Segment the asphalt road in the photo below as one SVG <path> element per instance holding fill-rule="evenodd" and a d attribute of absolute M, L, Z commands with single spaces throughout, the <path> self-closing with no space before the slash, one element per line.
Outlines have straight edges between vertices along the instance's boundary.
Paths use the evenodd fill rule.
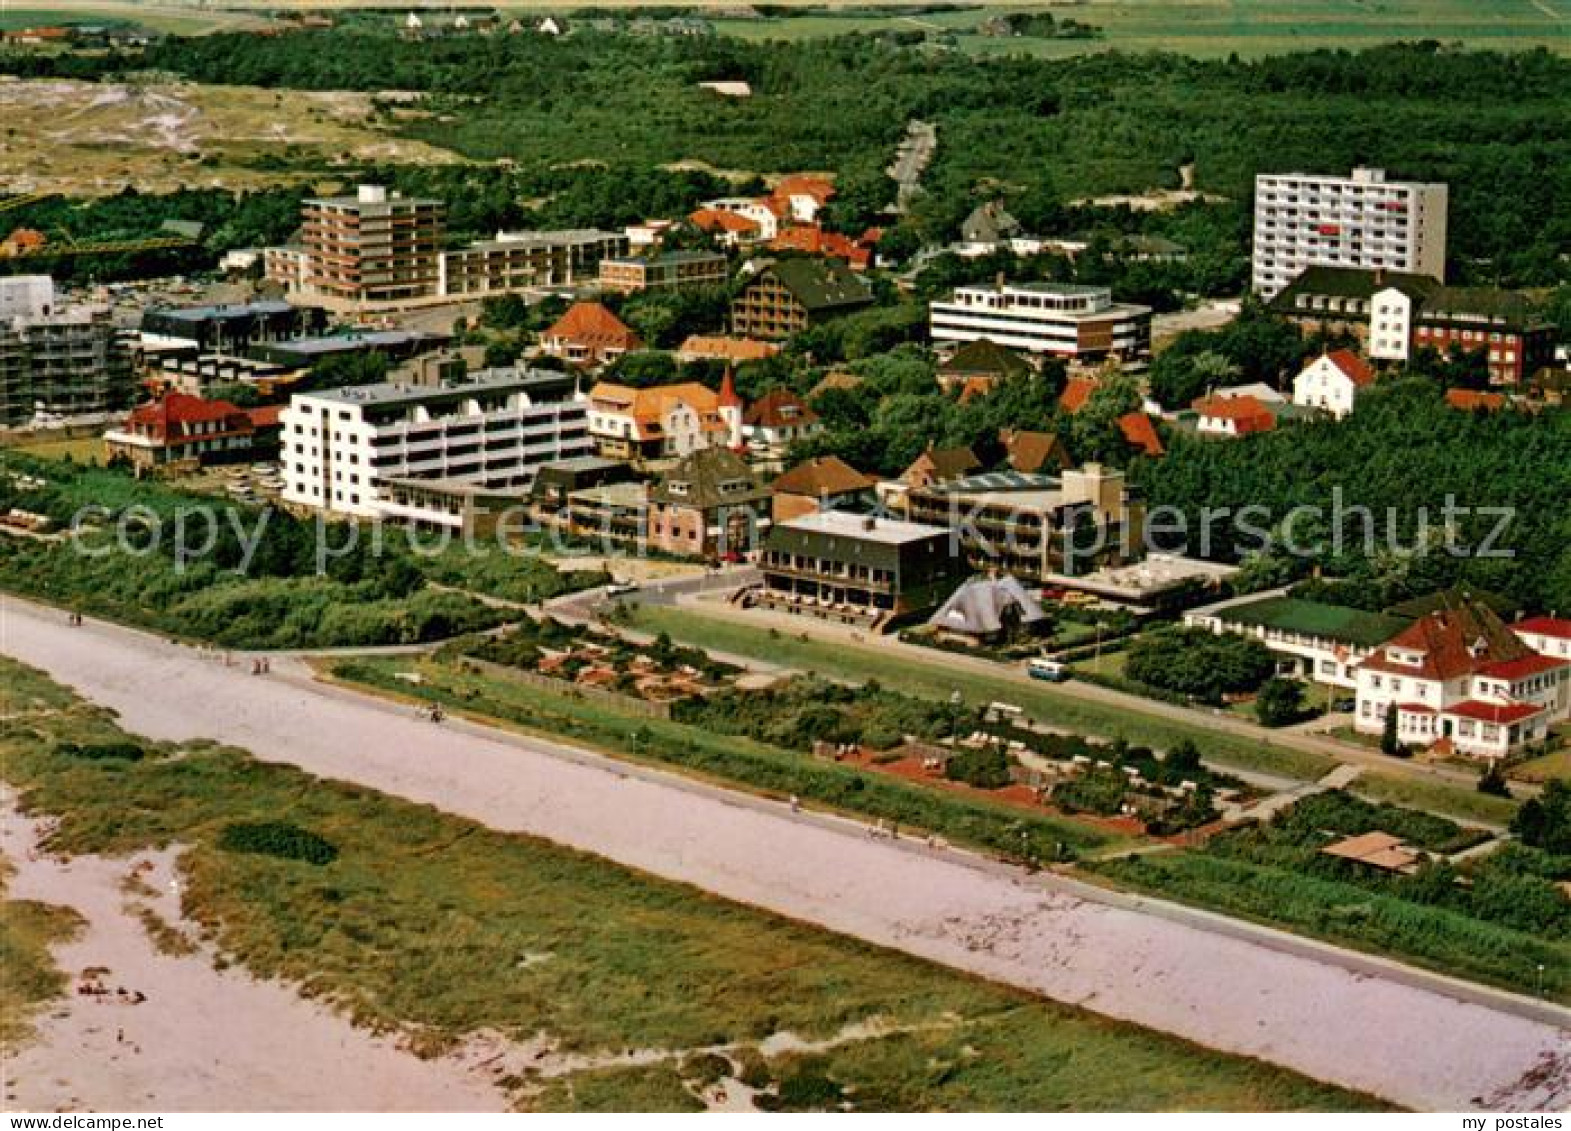
<path fill-rule="evenodd" d="M 435 726 L 407 706 L 309 682 L 299 662 L 277 659 L 270 677 L 133 630 L 97 623 L 70 628 L 61 612 L 6 598 L 0 623 L 0 651 L 43 669 L 90 699 L 116 710 L 127 729 L 159 739 L 213 738 L 247 748 L 258 756 L 443 808 L 502 830 L 532 834 L 730 898 L 1223 1050 L 1260 1058 L 1415 1108 L 1553 1110 L 1571 1104 L 1571 1011 L 1174 905 L 1091 889 L 1062 876 L 1032 876 L 966 854 L 870 837 L 862 826 L 613 760 L 566 744 L 516 736 L 459 721 Z"/>

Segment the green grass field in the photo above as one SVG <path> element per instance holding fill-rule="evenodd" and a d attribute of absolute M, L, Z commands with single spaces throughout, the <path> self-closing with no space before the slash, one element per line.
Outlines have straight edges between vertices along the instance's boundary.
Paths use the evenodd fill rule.
<path fill-rule="evenodd" d="M 652 632 L 662 631 L 683 642 L 814 672 L 831 678 L 860 681 L 870 679 L 912 694 L 943 698 L 958 690 L 970 703 L 1002 700 L 1022 706 L 1036 720 L 1083 734 L 1106 737 L 1122 736 L 1132 743 L 1166 749 L 1186 737 L 1195 742 L 1205 757 L 1228 766 L 1306 780 L 1320 778 L 1336 764 L 1330 758 L 1215 731 L 1202 725 L 1134 713 L 1124 708 L 1086 700 L 1045 684 L 984 675 L 946 665 L 941 654 L 928 663 L 871 646 L 776 632 L 706 615 L 691 608 L 636 605 L 630 626 Z"/>
<path fill-rule="evenodd" d="M 1263 55 L 1321 47 L 1356 49 L 1394 40 L 1436 39 L 1509 50 L 1543 47 L 1563 52 L 1571 49 L 1571 5 L 1562 0 L 1165 0 L 1092 0 L 1076 5 L 990 5 L 962 12 L 941 12 L 910 17 L 812 14 L 763 20 L 715 20 L 721 32 L 751 39 L 805 39 L 858 31 L 919 30 L 956 33 L 959 47 L 973 53 L 1022 53 L 1058 57 L 1098 50 L 1173 51 L 1200 56 Z M 973 34 L 973 28 L 990 14 L 1041 7 L 1105 29 L 1103 38 L 1091 40 L 997 39 Z"/>
<path fill-rule="evenodd" d="M 1354 792 L 1371 799 L 1441 813 L 1458 819 L 1505 825 L 1509 823 L 1518 806 L 1514 801 L 1442 782 L 1375 772 L 1364 772 L 1353 786 Z"/>
<path fill-rule="evenodd" d="M 751 39 L 810 39 L 857 31 L 916 30 L 954 34 L 961 49 L 978 54 L 1025 53 L 1054 57 L 1108 49 L 1132 51 L 1167 50 L 1202 56 L 1261 55 L 1320 47 L 1359 48 L 1396 40 L 1432 39 L 1514 51 L 1540 47 L 1571 52 L 1571 0 L 1093 0 L 1072 4 L 980 4 L 967 10 L 906 16 L 865 14 L 878 0 L 835 6 L 852 10 L 838 15 L 817 4 L 785 2 L 808 9 L 803 15 L 752 20 L 721 17 L 714 21 L 720 33 Z M 70 20 L 131 20 L 162 31 L 194 35 L 253 22 L 263 13 L 288 9 L 333 10 L 386 6 L 369 0 L 231 0 L 222 11 L 174 2 L 144 4 L 126 0 L 63 0 L 47 8 L 14 8 L 0 14 L 0 27 Z M 1097 40 L 997 39 L 974 34 L 975 26 L 991 14 L 1042 8 L 1103 28 L 1106 35 Z M 565 5 L 556 0 L 460 0 L 454 7 L 510 10 L 637 9 L 662 0 L 618 0 L 612 3 Z M 730 7 L 726 0 L 694 0 L 696 9 Z"/>
<path fill-rule="evenodd" d="M 132 24 L 171 34 L 193 35 L 260 25 L 259 15 L 243 11 L 206 8 L 194 3 L 163 2 L 143 0 L 57 0 L 46 7 L 15 7 L 7 5 L 0 9 L 0 30 L 62 23 L 83 24 Z M 228 6 L 234 9 L 245 8 L 243 4 Z"/>
<path fill-rule="evenodd" d="M 106 458 L 104 441 L 99 437 L 87 436 L 68 439 L 51 439 L 32 441 L 0 448 L 0 453 L 9 450 L 19 451 L 41 459 L 57 460 L 70 459 L 80 464 L 104 463 Z"/>
<path fill-rule="evenodd" d="M 519 1103 L 582 1108 L 692 1107 L 683 1083 L 692 1051 L 724 1043 L 770 1081 L 827 1079 L 860 1107 L 1051 1110 L 1371 1109 L 1376 1101 L 984 982 L 725 901 L 532 838 L 498 833 L 439 811 L 206 744 L 143 745 L 142 759 L 80 757 L 60 743 L 131 742 L 106 713 L 84 704 L 15 718 L 0 743 L 5 779 L 22 790 L 28 811 L 61 817 L 51 846 L 63 853 L 127 853 L 172 843 L 183 845 L 184 909 L 223 958 L 259 976 L 285 979 L 365 1025 L 409 1035 L 416 1049 L 438 1051 L 483 1028 L 523 1041 L 547 1036 L 563 1051 L 591 1055 L 583 1069 L 553 1080 L 513 1080 Z M 337 856 L 320 863 L 259 850 L 235 851 L 225 829 L 258 821 L 284 823 L 329 841 Z M 832 1052 L 811 1059 L 761 1056 L 759 1042 L 786 1029 L 809 1039 L 841 1038 Z M 605 1071 L 626 1050 L 651 1050 L 655 1066 Z M 0 683 L 38 685 L 39 675 L 0 659 Z M 887 1027 L 872 1032 L 851 1028 L 875 1019 Z"/>

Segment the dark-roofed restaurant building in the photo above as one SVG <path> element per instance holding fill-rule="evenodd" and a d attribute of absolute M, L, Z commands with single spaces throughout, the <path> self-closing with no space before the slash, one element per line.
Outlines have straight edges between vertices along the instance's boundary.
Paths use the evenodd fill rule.
<path fill-rule="evenodd" d="M 902 614 L 931 607 L 944 600 L 969 571 L 947 529 L 917 523 L 827 510 L 777 524 L 770 530 L 760 562 L 763 580 L 755 601 L 766 606 L 843 622 L 879 627 Z"/>
<path fill-rule="evenodd" d="M 831 259 L 783 258 L 763 268 L 742 290 L 731 304 L 732 331 L 739 335 L 770 340 L 784 339 L 810 326 L 871 305 L 875 299 L 868 284 L 841 261 Z"/>

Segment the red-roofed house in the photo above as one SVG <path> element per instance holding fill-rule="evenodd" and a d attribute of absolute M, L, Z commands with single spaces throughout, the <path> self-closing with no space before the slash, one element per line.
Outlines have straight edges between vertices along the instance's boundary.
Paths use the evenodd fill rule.
<path fill-rule="evenodd" d="M 1476 411 L 1495 412 L 1504 407 L 1507 399 L 1504 394 L 1492 392 L 1483 392 L 1459 388 L 1448 389 L 1445 395 L 1446 402 L 1452 407 L 1464 411 Z"/>
<path fill-rule="evenodd" d="M 596 302 L 577 302 L 542 335 L 541 344 L 545 353 L 579 365 L 592 366 L 604 364 L 630 351 L 640 348 L 642 344 L 636 334 L 605 306 Z"/>
<path fill-rule="evenodd" d="M 795 224 L 783 229 L 770 245 L 773 250 L 790 250 L 812 255 L 843 260 L 854 270 L 865 270 L 873 264 L 875 241 L 869 242 L 864 238 L 855 240 L 841 234 L 825 230 L 815 224 Z"/>
<path fill-rule="evenodd" d="M 716 236 L 722 245 L 737 247 L 752 244 L 762 240 L 765 226 L 762 220 L 727 208 L 705 207 L 692 212 L 688 218 L 690 223 L 701 231 Z"/>
<path fill-rule="evenodd" d="M 1059 401 L 1059 407 L 1066 413 L 1072 415 L 1079 411 L 1089 400 L 1097 385 L 1094 379 L 1082 377 L 1074 377 L 1069 379 Z"/>
<path fill-rule="evenodd" d="M 159 401 L 134 408 L 121 428 L 104 433 L 108 459 L 125 459 L 138 468 L 149 468 L 191 460 L 198 464 L 249 458 L 254 450 L 258 425 L 251 413 L 227 401 L 207 399 L 173 391 Z M 271 426 L 277 427 L 277 411 L 272 412 Z"/>
<path fill-rule="evenodd" d="M 823 177 L 806 174 L 794 174 L 783 177 L 772 190 L 771 197 L 780 204 L 779 215 L 807 224 L 815 223 L 819 212 L 835 194 L 835 189 L 831 181 Z"/>
<path fill-rule="evenodd" d="M 1125 441 L 1137 448 L 1146 456 L 1159 457 L 1165 454 L 1165 448 L 1155 427 L 1154 421 L 1147 413 L 1140 411 L 1133 411 L 1118 418 L 1116 423 Z"/>
<path fill-rule="evenodd" d="M 1360 391 L 1372 385 L 1375 379 L 1374 371 L 1367 363 L 1349 350 L 1328 351 L 1307 365 L 1295 379 L 1293 400 L 1296 405 L 1322 409 L 1337 419 L 1342 419 L 1353 411 L 1356 398 Z"/>
<path fill-rule="evenodd" d="M 1199 398 L 1192 406 L 1197 415 L 1197 430 L 1201 435 L 1234 437 L 1275 430 L 1276 416 L 1268 406 L 1254 396 L 1248 394 L 1228 397 L 1214 396 Z"/>
<path fill-rule="evenodd" d="M 776 387 L 747 409 L 742 422 L 742 437 L 751 455 L 761 462 L 782 461 L 792 444 L 818 433 L 822 428 L 818 415 L 800 398 L 788 390 Z"/>
<path fill-rule="evenodd" d="M 703 448 L 728 446 L 730 430 L 717 394 L 700 383 L 690 382 L 638 389 L 601 380 L 589 393 L 589 431 L 602 457 L 630 461 L 681 457 Z"/>
<path fill-rule="evenodd" d="M 1526 619 L 1515 623 L 1511 626 L 1514 633 L 1534 651 L 1544 656 L 1571 659 L 1571 619 L 1544 616 Z"/>
<path fill-rule="evenodd" d="M 1366 733 L 1382 733 L 1388 711 L 1397 712 L 1397 737 L 1402 743 L 1429 746 L 1444 741 L 1457 752 L 1495 760 L 1546 737 L 1550 726 L 1571 713 L 1571 660 L 1540 653 L 1483 602 L 1465 598 L 1419 619 L 1364 660 L 1355 671 L 1357 694 L 1355 728 Z"/>
<path fill-rule="evenodd" d="M 36 253 L 44 249 L 47 244 L 47 237 L 37 230 L 26 228 L 17 228 L 0 243 L 0 258 L 5 258 Z"/>

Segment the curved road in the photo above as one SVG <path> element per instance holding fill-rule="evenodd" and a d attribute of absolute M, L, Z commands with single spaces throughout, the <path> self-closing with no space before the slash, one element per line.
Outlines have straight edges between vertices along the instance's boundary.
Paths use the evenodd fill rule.
<path fill-rule="evenodd" d="M 1227 1051 L 1253 1056 L 1416 1108 L 1554 1110 L 1571 1103 L 1571 1011 L 1173 905 L 1096 891 L 1062 877 L 1034 877 L 960 853 L 868 837 L 861 826 L 723 790 L 550 741 L 524 738 L 462 722 L 435 727 L 405 706 L 309 682 L 297 661 L 276 661 L 274 675 L 261 677 L 155 637 L 104 623 L 68 628 L 63 613 L 6 598 L 0 623 L 0 649 L 119 712 L 126 728 L 156 738 L 209 737 L 248 748 L 258 756 L 435 805 L 503 830 L 532 834 L 727 897 Z"/>

